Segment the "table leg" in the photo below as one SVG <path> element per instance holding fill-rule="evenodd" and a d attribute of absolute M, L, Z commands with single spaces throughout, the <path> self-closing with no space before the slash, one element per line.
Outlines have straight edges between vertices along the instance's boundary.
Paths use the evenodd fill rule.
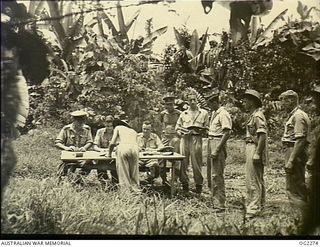
<path fill-rule="evenodd" d="M 174 196 L 175 192 L 175 165 L 176 163 L 174 162 L 177 162 L 172 160 L 171 175 L 171 198 Z"/>

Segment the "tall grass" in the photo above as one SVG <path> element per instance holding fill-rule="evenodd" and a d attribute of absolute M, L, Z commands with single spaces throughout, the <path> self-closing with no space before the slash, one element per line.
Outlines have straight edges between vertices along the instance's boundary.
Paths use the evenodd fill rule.
<path fill-rule="evenodd" d="M 301 220 L 300 212 L 290 208 L 286 201 L 284 182 L 284 174 L 278 169 L 271 166 L 266 169 L 265 177 L 267 189 L 267 205 L 261 215 L 251 220 L 245 220 L 245 215 L 244 150 L 243 142 L 237 141 L 231 141 L 228 146 L 228 154 L 226 170 L 226 180 L 227 208 L 225 213 L 219 213 L 213 208 L 208 189 L 204 189 L 204 196 L 200 198 L 191 195 L 187 198 L 179 194 L 171 199 L 154 191 L 149 193 L 135 194 L 128 191 L 106 191 L 100 185 L 94 172 L 85 180 L 85 186 L 81 187 L 74 186 L 66 181 L 58 184 L 55 178 L 60 152 L 53 147 L 53 141 L 57 133 L 54 129 L 38 130 L 34 135 L 21 136 L 15 143 L 18 160 L 13 176 L 6 190 L 3 200 L 1 214 L 2 221 L 1 228 L 1 233 L 26 234 L 116 234 L 164 235 L 282 235 L 297 234 Z"/>

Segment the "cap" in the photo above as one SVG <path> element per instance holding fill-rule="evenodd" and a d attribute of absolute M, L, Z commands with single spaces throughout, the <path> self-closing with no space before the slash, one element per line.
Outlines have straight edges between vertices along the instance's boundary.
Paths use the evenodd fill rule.
<path fill-rule="evenodd" d="M 298 99 L 298 95 L 295 91 L 291 90 L 288 90 L 280 94 L 279 98 L 280 100 L 286 98 L 290 97 L 293 98 L 291 97 Z"/>
<path fill-rule="evenodd" d="M 213 93 L 207 96 L 205 96 L 205 98 L 207 101 L 218 100 L 219 100 L 219 94 L 217 93 Z"/>
<path fill-rule="evenodd" d="M 71 116 L 76 117 L 82 117 L 86 116 L 86 118 L 88 114 L 84 111 L 80 110 L 76 110 L 78 111 L 74 111 L 70 113 Z"/>
<path fill-rule="evenodd" d="M 320 94 L 320 85 L 315 85 L 313 89 L 312 88 L 312 93 L 316 93 Z"/>
<path fill-rule="evenodd" d="M 109 115 L 107 117 L 106 115 L 105 122 L 112 122 L 114 120 L 113 116 Z"/>
<path fill-rule="evenodd" d="M 167 93 L 163 98 L 164 101 L 174 101 L 175 99 L 175 97 L 173 93 Z"/>
<path fill-rule="evenodd" d="M 260 105 L 261 107 L 262 105 L 262 101 L 260 93 L 258 91 L 251 89 L 247 89 L 243 95 L 243 97 L 251 96 L 257 99 Z"/>

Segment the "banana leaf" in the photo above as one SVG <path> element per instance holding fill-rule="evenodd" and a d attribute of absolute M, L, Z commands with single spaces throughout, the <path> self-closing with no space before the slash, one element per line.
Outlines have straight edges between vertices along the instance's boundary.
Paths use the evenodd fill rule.
<path fill-rule="evenodd" d="M 155 41 L 158 37 L 166 32 L 168 28 L 167 26 L 160 28 L 153 32 L 148 36 L 144 39 L 142 46 L 145 47 L 149 44 Z"/>
<path fill-rule="evenodd" d="M 55 19 L 57 20 L 52 20 L 52 24 L 60 44 L 63 44 L 66 37 L 65 31 L 59 19 Z M 60 15 L 58 4 L 58 1 L 56 0 L 48 0 L 47 3 L 49 7 L 50 15 L 52 17 L 59 17 Z"/>
<path fill-rule="evenodd" d="M 174 32 L 177 43 L 180 49 L 186 48 L 185 47 L 185 43 L 183 41 L 182 35 L 173 27 Z"/>
<path fill-rule="evenodd" d="M 286 9 L 280 13 L 268 26 L 263 33 L 261 33 L 257 39 L 253 47 L 254 49 L 258 47 L 259 46 L 264 45 L 270 41 L 272 40 L 272 32 L 275 28 L 276 24 L 282 19 L 283 19 L 283 16 L 287 13 L 288 9 Z"/>
<path fill-rule="evenodd" d="M 128 32 L 133 24 L 137 19 L 140 14 L 140 10 L 136 11 L 132 17 L 131 17 L 129 21 L 127 21 L 126 25 L 125 23 L 126 32 Z"/>
<path fill-rule="evenodd" d="M 199 52 L 201 43 L 200 45 L 200 43 L 198 34 L 196 30 L 194 30 L 191 37 L 190 46 L 190 50 L 194 58 Z"/>

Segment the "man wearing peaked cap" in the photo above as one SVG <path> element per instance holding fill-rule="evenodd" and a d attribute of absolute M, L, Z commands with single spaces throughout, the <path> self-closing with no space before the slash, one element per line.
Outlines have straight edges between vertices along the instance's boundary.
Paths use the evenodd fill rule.
<path fill-rule="evenodd" d="M 170 146 L 174 147 L 174 152 L 179 153 L 180 153 L 180 139 L 175 130 L 175 126 L 179 117 L 181 113 L 182 112 L 177 109 L 175 109 L 175 97 L 173 93 L 169 92 L 163 98 L 163 105 L 165 109 L 160 113 L 160 121 L 162 124 L 162 143 L 166 146 Z M 161 175 L 163 183 L 166 184 L 166 175 L 165 168 L 161 170 Z M 171 131 L 170 135 L 168 132 L 169 128 Z M 178 173 L 178 170 L 175 170 L 176 173 Z"/>
<path fill-rule="evenodd" d="M 93 140 L 91 132 L 91 128 L 85 124 L 86 116 L 87 118 L 87 113 L 83 111 L 74 111 L 69 115 L 73 116 L 73 122 L 63 127 L 56 139 L 55 142 L 56 147 L 66 151 L 79 152 L 85 152 L 92 146 Z M 69 168 L 70 172 L 75 172 L 76 168 L 69 164 L 72 162 L 63 162 L 59 167 L 58 175 L 60 180 L 61 176 L 66 176 Z M 88 161 L 83 163 L 80 173 L 82 175 L 87 175 L 90 173 L 90 169 L 86 168 L 90 165 L 90 161 Z M 81 178 L 78 178 L 76 182 L 81 182 Z"/>
<path fill-rule="evenodd" d="M 263 175 L 264 175 L 264 169 L 267 159 L 267 121 L 261 109 L 262 103 L 260 93 L 255 90 L 250 89 L 245 91 L 243 96 L 245 101 L 245 108 L 250 114 L 249 118 L 246 123 L 246 163 L 245 167 L 246 179 L 247 195 L 246 206 L 247 210 L 246 214 L 249 218 L 257 215 L 262 209 L 265 203 L 265 187 Z"/>
<path fill-rule="evenodd" d="M 310 132 L 310 127 L 311 123 L 307 114 L 303 111 L 299 105 L 299 101 L 298 94 L 292 90 L 287 90 L 280 95 L 279 98 L 284 109 L 288 113 L 288 117 L 285 126 L 282 142 L 285 152 L 285 161 L 286 183 L 287 195 L 291 204 L 297 206 L 302 207 L 306 205 L 307 196 L 306 192 L 305 173 L 305 168 L 308 157 L 308 147 Z"/>

